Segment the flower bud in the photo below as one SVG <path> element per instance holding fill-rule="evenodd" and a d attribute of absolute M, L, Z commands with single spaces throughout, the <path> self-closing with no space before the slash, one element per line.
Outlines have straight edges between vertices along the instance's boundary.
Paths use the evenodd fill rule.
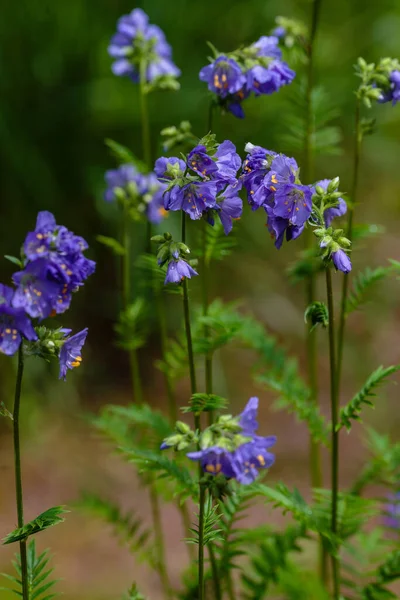
<path fill-rule="evenodd" d="M 324 196 L 326 192 L 325 192 L 324 188 L 319 185 L 318 184 L 315 188 L 316 191 L 318 195 L 323 196 Z"/>
<path fill-rule="evenodd" d="M 338 177 L 333 178 L 328 185 L 327 190 L 328 193 L 330 194 L 336 191 L 338 188 L 340 182 L 340 178 Z"/>
<path fill-rule="evenodd" d="M 189 426 L 185 423 L 181 421 L 177 421 L 175 427 L 177 432 L 182 434 L 186 434 L 190 432 L 191 430 Z"/>

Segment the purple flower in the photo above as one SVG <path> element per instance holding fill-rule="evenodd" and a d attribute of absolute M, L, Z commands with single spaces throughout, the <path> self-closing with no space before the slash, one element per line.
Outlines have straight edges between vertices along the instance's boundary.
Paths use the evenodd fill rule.
<path fill-rule="evenodd" d="M 187 457 L 194 461 L 199 461 L 204 472 L 214 475 L 222 474 L 229 478 L 236 478 L 236 471 L 233 467 L 232 463 L 234 457 L 233 453 L 229 452 L 226 449 L 216 446 L 202 450 L 188 453 Z"/>
<path fill-rule="evenodd" d="M 386 506 L 386 515 L 384 520 L 387 527 L 400 530 L 400 492 L 398 492 L 392 496 L 388 499 L 389 501 Z"/>
<path fill-rule="evenodd" d="M 171 60 L 172 52 L 163 32 L 158 26 L 149 24 L 147 15 L 140 9 L 135 9 L 128 15 L 121 16 L 117 24 L 117 32 L 112 38 L 108 50 L 109 55 L 116 60 L 112 64 L 112 72 L 118 76 L 128 76 L 133 82 L 138 82 L 140 78 L 140 63 L 142 59 L 146 60 L 147 67 L 146 74 L 146 81 L 150 82 L 161 76 L 171 76 L 175 77 L 180 75 L 180 71 Z"/>
<path fill-rule="evenodd" d="M 176 185 L 164 194 L 164 205 L 165 209 L 175 211 L 182 210 L 189 214 L 191 220 L 197 220 L 201 218 L 203 214 L 210 208 L 214 208 L 216 204 L 217 186 L 215 182 L 210 181 L 206 182 L 195 182 L 187 184 L 182 187 Z"/>
<path fill-rule="evenodd" d="M 80 366 L 82 361 L 81 351 L 87 336 L 88 330 L 86 327 L 84 330 L 66 339 L 60 350 L 59 359 L 60 366 L 59 379 L 66 379 L 67 370 L 76 368 Z"/>
<path fill-rule="evenodd" d="M 272 36 L 261 36 L 258 41 L 254 43 L 252 47 L 257 49 L 257 55 L 259 56 L 270 57 L 280 59 L 282 55 L 282 53 L 279 47 L 279 39 L 274 35 Z"/>
<path fill-rule="evenodd" d="M 187 163 L 190 169 L 194 170 L 197 173 L 204 178 L 210 178 L 218 169 L 216 162 L 208 155 L 206 147 L 202 145 L 198 145 L 190 152 L 187 158 Z"/>
<path fill-rule="evenodd" d="M 240 180 L 228 186 L 223 194 L 223 197 L 218 199 L 219 216 L 225 233 L 227 235 L 231 232 L 233 225 L 233 220 L 240 219 L 243 209 L 243 203 L 241 199 L 238 195 L 242 185 Z"/>
<path fill-rule="evenodd" d="M 280 39 L 286 36 L 286 29 L 282 26 L 278 26 L 272 30 L 272 36 L 274 36 Z"/>
<path fill-rule="evenodd" d="M 165 188 L 164 186 L 160 186 L 153 196 L 147 207 L 147 217 L 150 222 L 157 225 L 157 224 L 161 223 L 166 216 L 167 212 L 164 207 L 164 196 L 163 198 Z"/>
<path fill-rule="evenodd" d="M 214 155 L 217 160 L 216 164 L 217 166 L 217 172 L 212 174 L 212 178 L 217 180 L 234 184 L 237 180 L 237 174 L 241 164 L 241 159 L 239 155 L 236 151 L 235 145 L 230 140 L 224 140 L 218 147 Z"/>
<path fill-rule="evenodd" d="M 0 283 L 0 352 L 9 355 L 13 355 L 18 349 L 22 340 L 22 336 L 31 341 L 36 340 L 37 336 L 29 318 L 22 309 L 17 308 L 13 306 L 13 301 L 14 293 L 13 289 Z"/>
<path fill-rule="evenodd" d="M 292 225 L 288 219 L 278 217 L 274 215 L 274 210 L 271 206 L 265 205 L 264 208 L 267 214 L 267 227 L 274 241 L 275 246 L 278 250 L 282 245 L 286 234 L 286 240 L 289 241 L 296 239 L 303 232 L 305 225 L 297 226 Z"/>
<path fill-rule="evenodd" d="M 176 166 L 176 170 L 181 172 L 183 174 L 186 168 L 186 164 L 183 160 L 176 157 L 169 157 L 171 158 L 164 157 L 160 157 L 155 161 L 154 171 L 157 177 L 161 179 L 173 179 L 172 175 L 168 173 L 168 165 Z"/>
<path fill-rule="evenodd" d="M 246 148 L 248 154 L 243 163 L 241 179 L 247 192 L 248 201 L 253 210 L 257 209 L 261 206 L 270 202 L 273 197 L 273 191 L 265 185 L 265 177 L 269 172 L 271 163 L 273 158 L 277 154 L 259 146 L 255 146 L 247 143 Z"/>
<path fill-rule="evenodd" d="M 291 83 L 295 77 L 296 73 L 288 66 L 286 62 L 280 60 L 276 60 L 269 64 L 269 69 L 277 78 L 278 83 L 276 92 L 281 86 L 287 85 Z"/>
<path fill-rule="evenodd" d="M 236 117 L 242 119 L 246 116 L 245 115 L 242 105 L 243 100 L 247 98 L 250 94 L 246 87 L 244 87 L 236 93 L 229 97 L 227 101 L 226 106 L 227 110 L 232 113 Z"/>
<path fill-rule="evenodd" d="M 331 253 L 332 260 L 336 269 L 341 271 L 345 273 L 349 273 L 352 269 L 352 264 L 349 257 L 344 250 L 340 249 L 337 251 Z"/>
<path fill-rule="evenodd" d="M 235 472 L 235 477 L 238 482 L 245 485 L 252 483 L 257 477 L 260 469 L 266 469 L 271 467 L 275 461 L 275 455 L 266 450 L 276 443 L 276 437 L 272 436 L 266 437 L 256 436 L 256 438 L 250 442 L 241 445 L 233 454 L 232 465 Z"/>
<path fill-rule="evenodd" d="M 312 193 L 309 187 L 293 183 L 289 183 L 278 187 L 275 193 L 275 203 L 273 209 L 274 216 L 283 218 L 289 220 L 290 224 L 299 227 L 303 226 L 310 216 L 312 209 Z"/>
<path fill-rule="evenodd" d="M 238 63 L 234 60 L 223 55 L 221 55 L 212 63 L 202 68 L 199 74 L 200 80 L 208 84 L 208 89 L 222 98 L 226 98 L 228 95 L 232 95 L 238 92 L 245 85 L 246 80 Z"/>
<path fill-rule="evenodd" d="M 185 278 L 191 278 L 199 274 L 191 267 L 189 263 L 182 259 L 177 260 L 171 260 L 168 265 L 167 270 L 166 276 L 164 284 L 173 283 L 179 283 Z"/>
<path fill-rule="evenodd" d="M 56 306 L 59 296 L 67 283 L 62 283 L 63 273 L 61 269 L 46 259 L 39 259 L 28 263 L 24 270 L 14 273 L 13 278 L 13 282 L 17 286 L 12 301 L 13 307 L 18 309 L 23 310 L 33 318 L 45 318 L 51 315 Z"/>
<path fill-rule="evenodd" d="M 390 73 L 389 80 L 390 84 L 390 88 L 387 92 L 386 90 L 379 99 L 379 102 L 384 103 L 391 101 L 393 106 L 400 101 L 400 70 L 394 70 Z"/>
<path fill-rule="evenodd" d="M 254 92 L 255 95 L 266 94 L 271 94 L 278 91 L 282 86 L 290 84 L 293 80 L 295 76 L 295 72 L 289 68 L 285 62 L 280 60 L 273 60 L 268 66 L 256 65 L 249 69 L 246 74 L 247 82 L 247 89 Z"/>
<path fill-rule="evenodd" d="M 128 184 L 132 182 L 135 182 L 138 175 L 136 168 L 130 164 L 124 164 L 116 169 L 106 171 L 105 175 L 105 179 L 107 186 L 107 188 L 104 194 L 104 199 L 109 202 L 116 201 L 116 190 L 121 189 L 125 190 Z"/>
<path fill-rule="evenodd" d="M 221 445 L 215 444 L 211 447 L 187 454 L 188 458 L 200 461 L 203 471 L 209 474 L 216 475 L 221 473 L 228 478 L 234 478 L 241 484 L 251 484 L 256 478 L 260 469 L 268 468 L 273 464 L 275 459 L 274 455 L 267 450 L 276 443 L 276 436 L 263 437 L 255 434 L 258 428 L 257 416 L 258 406 L 258 398 L 252 396 L 238 418 L 238 424 L 241 428 L 240 437 L 241 441 L 235 450 L 229 451 Z"/>

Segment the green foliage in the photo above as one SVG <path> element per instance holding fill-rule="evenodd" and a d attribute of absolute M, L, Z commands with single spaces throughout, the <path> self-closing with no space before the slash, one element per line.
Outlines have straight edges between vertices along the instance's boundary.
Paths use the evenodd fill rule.
<path fill-rule="evenodd" d="M 132 554 L 138 554 L 142 559 L 152 563 L 151 555 L 149 551 L 149 539 L 151 535 L 150 531 L 143 526 L 143 519 L 142 515 L 136 515 L 131 511 L 124 513 L 118 505 L 107 499 L 103 498 L 96 494 L 85 492 L 75 504 L 81 510 L 93 517 L 99 518 L 105 523 L 111 526 L 116 536 L 122 544 L 126 544 Z"/>
<path fill-rule="evenodd" d="M 219 505 L 214 505 L 212 500 L 209 496 L 205 502 L 204 509 L 203 543 L 203 547 L 219 541 L 222 539 L 222 530 L 219 526 L 220 522 Z M 200 518 L 196 518 L 196 523 L 190 530 L 193 534 L 193 538 L 188 538 L 185 542 L 200 545 L 199 534 L 199 529 L 197 524 Z"/>
<path fill-rule="evenodd" d="M 351 488 L 352 494 L 361 494 L 366 486 L 373 483 L 379 483 L 385 485 L 391 489 L 397 484 L 400 479 L 400 442 L 393 442 L 387 434 L 381 434 L 370 428 L 367 429 L 368 439 L 368 445 L 371 455 L 371 457 Z"/>
<path fill-rule="evenodd" d="M 206 227 L 205 234 L 206 238 L 205 241 L 205 259 L 206 265 L 209 265 L 212 260 L 222 260 L 231 254 L 237 243 L 236 236 L 231 234 L 227 236 L 224 232 L 222 224 L 220 222 L 216 221 L 213 227 Z M 200 243 L 198 247 L 201 247 Z"/>
<path fill-rule="evenodd" d="M 0 401 L 0 416 L 2 416 L 7 418 L 11 420 L 13 420 L 13 416 L 11 412 L 8 410 L 3 401 Z"/>
<path fill-rule="evenodd" d="M 395 599 L 397 598 L 396 594 L 388 589 L 387 585 L 400 578 L 400 550 L 395 550 L 387 556 L 383 564 L 378 567 L 376 579 L 371 583 L 370 583 L 361 590 L 361 600 L 384 600 Z"/>
<path fill-rule="evenodd" d="M 29 600 L 51 600 L 60 594 L 52 593 L 47 593 L 55 584 L 58 580 L 51 579 L 54 568 L 46 569 L 50 559 L 49 550 L 45 550 L 37 557 L 35 542 L 33 539 L 29 544 L 27 550 L 28 591 Z M 17 577 L 6 574 L 2 574 L 6 578 L 16 587 L 11 590 L 17 597 L 22 598 L 21 565 L 20 555 L 16 554 L 16 559 L 13 564 L 17 574 Z M 0 588 L 5 591 L 7 588 Z"/>
<path fill-rule="evenodd" d="M 297 568 L 293 565 L 286 565 L 286 569 L 281 569 L 279 573 L 279 591 L 284 594 L 285 600 L 330 600 L 330 595 L 321 581 L 317 573 L 308 571 L 303 568 Z"/>
<path fill-rule="evenodd" d="M 107 247 L 112 251 L 114 255 L 118 256 L 122 256 L 125 254 L 125 250 L 121 243 L 117 240 L 111 237 L 109 237 L 101 235 L 97 235 L 96 240 L 103 245 Z"/>
<path fill-rule="evenodd" d="M 341 136 L 339 128 L 330 124 L 334 120 L 340 115 L 337 106 L 332 100 L 332 96 L 319 86 L 313 88 L 311 98 L 311 121 L 313 125 L 311 133 L 311 151 L 315 154 L 337 155 L 341 153 Z M 304 78 L 291 84 L 290 104 L 287 110 L 282 113 L 287 132 L 280 137 L 286 152 L 300 153 L 304 152 L 305 141 L 307 134 L 308 111 L 307 96 L 307 83 Z"/>
<path fill-rule="evenodd" d="M 327 307 L 323 302 L 315 301 L 307 307 L 304 317 L 306 323 L 310 323 L 310 328 L 309 332 L 313 331 L 319 324 L 324 328 L 328 327 L 329 321 L 329 315 Z"/>
<path fill-rule="evenodd" d="M 251 556 L 249 568 L 244 571 L 241 578 L 244 587 L 246 591 L 244 596 L 248 600 L 259 600 L 266 598 L 271 586 L 278 583 L 280 578 L 281 572 L 288 569 L 288 555 L 292 552 L 298 552 L 302 549 L 299 546 L 299 540 L 306 535 L 303 526 L 288 526 L 283 533 L 274 533 L 257 545 L 257 552 Z"/>
<path fill-rule="evenodd" d="M 346 307 L 346 315 L 356 310 L 365 303 L 367 294 L 372 286 L 377 282 L 392 274 L 400 274 L 400 263 L 391 259 L 391 265 L 386 267 L 379 267 L 372 269 L 368 267 L 363 271 L 359 272 L 355 278 L 353 285 L 353 289 L 349 292 Z"/>
<path fill-rule="evenodd" d="M 27 523 L 22 527 L 15 530 L 5 536 L 2 541 L 4 545 L 5 545 L 26 539 L 30 536 L 40 532 L 65 520 L 62 516 L 68 512 L 64 506 L 56 506 L 58 507 L 53 507 L 45 511 L 31 521 Z"/>
<path fill-rule="evenodd" d="M 204 412 L 219 411 L 227 407 L 228 402 L 226 399 L 214 394 L 197 393 L 192 395 L 190 402 L 188 407 L 183 407 L 182 412 L 185 413 L 194 413 L 195 415 L 199 415 Z"/>
<path fill-rule="evenodd" d="M 375 396 L 375 389 L 380 385 L 385 382 L 386 378 L 400 369 L 400 365 L 385 368 L 382 366 L 378 367 L 369 377 L 363 387 L 353 398 L 347 405 L 340 410 L 340 421 L 337 427 L 337 431 L 344 427 L 349 431 L 352 426 L 351 420 L 355 420 L 360 421 L 360 414 L 363 405 L 374 407 L 374 405 L 370 398 Z"/>
<path fill-rule="evenodd" d="M 182 501 L 189 497 L 196 500 L 198 493 L 197 481 L 192 476 L 189 470 L 184 464 L 180 464 L 177 460 L 172 460 L 164 453 L 158 453 L 146 450 L 126 448 L 121 448 L 120 452 L 128 462 L 133 463 L 137 466 L 139 473 L 152 473 L 156 474 L 158 483 L 162 480 L 164 489 L 167 482 L 171 482 L 171 492 L 174 497 L 179 496 Z"/>
<path fill-rule="evenodd" d="M 353 243 L 368 237 L 383 234 L 386 228 L 381 225 L 375 224 L 370 224 L 356 223 L 355 225 L 354 223 L 352 238 Z"/>
<path fill-rule="evenodd" d="M 132 164 L 139 172 L 146 173 L 148 169 L 145 164 L 145 163 L 136 158 L 130 149 L 123 145 L 109 138 L 105 139 L 106 147 L 108 147 L 112 155 L 116 160 L 120 164 Z"/>
<path fill-rule="evenodd" d="M 23 263 L 19 258 L 12 256 L 8 255 L 4 255 L 4 258 L 14 264 L 21 269 L 23 268 Z"/>
<path fill-rule="evenodd" d="M 307 279 L 311 276 L 320 273 L 325 270 L 325 265 L 321 260 L 319 248 L 313 247 L 306 250 L 304 250 L 299 254 L 299 258 L 287 268 L 287 273 L 292 283 L 295 284 Z"/>
<path fill-rule="evenodd" d="M 148 289 L 153 290 L 155 294 L 159 295 L 165 293 L 182 295 L 182 286 L 178 285 L 164 285 L 165 275 L 165 270 L 161 269 L 154 254 L 141 254 L 136 261 L 135 265 L 141 273 L 141 276 L 139 282 L 141 289 Z"/>
<path fill-rule="evenodd" d="M 149 329 L 148 314 L 148 310 L 144 298 L 139 297 L 124 310 L 120 314 L 119 321 L 115 326 L 115 330 L 118 335 L 118 345 L 127 350 L 132 350 L 140 348 L 146 344 Z"/>

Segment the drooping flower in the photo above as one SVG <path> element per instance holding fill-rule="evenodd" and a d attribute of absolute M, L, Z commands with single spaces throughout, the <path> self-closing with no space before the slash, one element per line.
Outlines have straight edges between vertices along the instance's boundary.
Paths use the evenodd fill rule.
<path fill-rule="evenodd" d="M 351 261 L 349 257 L 343 249 L 340 249 L 332 253 L 331 257 L 333 262 L 336 269 L 341 271 L 345 273 L 349 273 L 352 269 L 352 265 Z"/>
<path fill-rule="evenodd" d="M 191 452 L 186 455 L 192 460 L 199 461 L 204 472 L 213 475 L 223 474 L 228 478 L 235 478 L 238 482 L 246 485 L 252 483 L 256 478 L 260 469 L 268 468 L 273 464 L 275 459 L 274 455 L 267 450 L 276 443 L 276 436 L 263 437 L 256 434 L 258 427 L 257 417 L 258 405 L 258 398 L 252 397 L 248 402 L 241 414 L 234 421 L 235 427 L 240 429 L 237 438 L 239 442 L 235 448 L 228 448 L 223 438 L 220 443 L 213 437 L 213 444 L 196 452 Z M 235 443 L 232 434 L 232 429 L 229 429 L 229 444 Z"/>
<path fill-rule="evenodd" d="M 229 185 L 224 192 L 222 197 L 218 198 L 218 212 L 225 234 L 228 235 L 232 230 L 234 220 L 240 219 L 243 211 L 243 203 L 238 194 L 241 188 L 241 183 L 239 180 L 237 184 Z"/>
<path fill-rule="evenodd" d="M 191 278 L 198 275 L 198 274 L 191 266 L 186 260 L 180 259 L 174 260 L 174 259 L 169 262 L 165 279 L 164 284 L 173 283 L 179 283 L 186 278 Z"/>
<path fill-rule="evenodd" d="M 237 175 L 241 165 L 241 159 L 239 155 L 236 151 L 235 145 L 230 140 L 224 140 L 218 147 L 213 157 L 216 159 L 217 171 L 212 173 L 211 178 L 216 180 L 221 184 L 226 183 L 233 184 L 237 184 Z"/>
<path fill-rule="evenodd" d="M 59 297 L 67 284 L 64 278 L 62 269 L 55 265 L 52 269 L 52 264 L 48 259 L 44 258 L 28 263 L 24 270 L 14 273 L 13 278 L 13 282 L 17 286 L 12 301 L 14 307 L 24 311 L 33 318 L 47 318 L 56 308 Z M 55 276 L 56 271 L 58 276 Z"/>
<path fill-rule="evenodd" d="M 233 59 L 223 55 L 221 55 L 209 65 L 202 68 L 199 74 L 200 80 L 208 84 L 208 89 L 222 98 L 226 98 L 228 95 L 232 95 L 238 92 L 245 85 L 246 81 L 245 77 L 239 64 Z"/>
<path fill-rule="evenodd" d="M 74 335 L 66 339 L 60 350 L 59 359 L 60 368 L 59 375 L 59 379 L 66 379 L 67 370 L 76 368 L 81 365 L 82 361 L 81 351 L 87 336 L 88 330 L 86 327 L 85 329 Z"/>
<path fill-rule="evenodd" d="M 305 225 L 297 226 L 291 224 L 289 220 L 284 218 L 275 216 L 273 208 L 265 204 L 264 208 L 267 214 L 267 227 L 273 239 L 274 239 L 275 248 L 280 249 L 284 240 L 286 233 L 286 240 L 289 241 L 293 240 L 300 236 L 304 229 Z"/>
<path fill-rule="evenodd" d="M 276 154 L 262 147 L 248 143 L 245 148 L 248 153 L 246 158 L 243 163 L 241 179 L 247 192 L 247 199 L 253 211 L 264 205 L 269 204 L 273 196 L 273 191 L 270 186 L 266 185 L 266 176 L 270 171 L 272 161 Z"/>
<path fill-rule="evenodd" d="M 257 55 L 260 56 L 270 57 L 278 59 L 282 58 L 282 52 L 279 46 L 279 40 L 277 36 L 273 35 L 271 36 L 261 36 L 257 42 L 256 42 L 251 46 L 257 50 Z"/>
<path fill-rule="evenodd" d="M 390 74 L 389 79 L 390 85 L 390 89 L 384 92 L 381 96 L 378 101 L 382 103 L 391 102 L 393 106 L 400 101 L 400 70 L 393 70 Z"/>
<path fill-rule="evenodd" d="M 0 352 L 9 355 L 13 355 L 18 349 L 21 343 L 23 337 L 31 341 L 37 340 L 37 335 L 33 327 L 29 318 L 23 309 L 17 308 L 13 306 L 14 289 L 0 283 Z"/>
<path fill-rule="evenodd" d="M 176 77 L 180 75 L 180 71 L 172 61 L 172 51 L 170 46 L 167 42 L 164 34 L 158 26 L 149 24 L 148 16 L 142 10 L 137 8 L 128 15 L 121 16 L 117 24 L 117 32 L 112 38 L 108 50 L 109 55 L 115 59 L 112 66 L 112 70 L 115 75 L 128 77 L 134 82 L 140 82 L 140 65 L 143 60 L 146 65 L 146 82 L 151 82 L 160 77 L 167 76 Z"/>

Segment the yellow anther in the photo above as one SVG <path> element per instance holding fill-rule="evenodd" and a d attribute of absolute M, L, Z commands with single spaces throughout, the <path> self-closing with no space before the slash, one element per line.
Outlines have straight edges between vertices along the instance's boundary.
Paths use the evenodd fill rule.
<path fill-rule="evenodd" d="M 81 363 L 78 361 L 73 361 L 75 362 L 71 362 L 71 366 L 74 368 L 79 367 Z"/>
<path fill-rule="evenodd" d="M 276 188 L 273 186 L 271 186 L 270 189 L 275 192 L 276 192 Z"/>
<path fill-rule="evenodd" d="M 277 184 L 278 182 L 278 181 L 275 174 L 273 174 L 271 178 L 271 180 L 272 182 Z"/>
<path fill-rule="evenodd" d="M 40 240 L 43 239 L 44 235 L 43 237 L 43 234 L 39 233 L 36 235 L 36 238 Z"/>
<path fill-rule="evenodd" d="M 260 465 L 263 466 L 265 465 L 265 461 L 264 457 L 260 454 L 258 455 L 257 456 L 257 460 L 258 460 Z"/>
<path fill-rule="evenodd" d="M 11 333 L 11 329 L 7 328 L 6 327 L 5 332 L 6 334 L 10 334 Z"/>
<path fill-rule="evenodd" d="M 210 464 L 207 464 L 205 468 L 206 471 L 211 473 L 215 473 L 216 469 L 214 465 Z"/>
<path fill-rule="evenodd" d="M 222 465 L 219 463 L 218 462 L 215 468 L 215 472 L 218 473 L 222 470 Z"/>

